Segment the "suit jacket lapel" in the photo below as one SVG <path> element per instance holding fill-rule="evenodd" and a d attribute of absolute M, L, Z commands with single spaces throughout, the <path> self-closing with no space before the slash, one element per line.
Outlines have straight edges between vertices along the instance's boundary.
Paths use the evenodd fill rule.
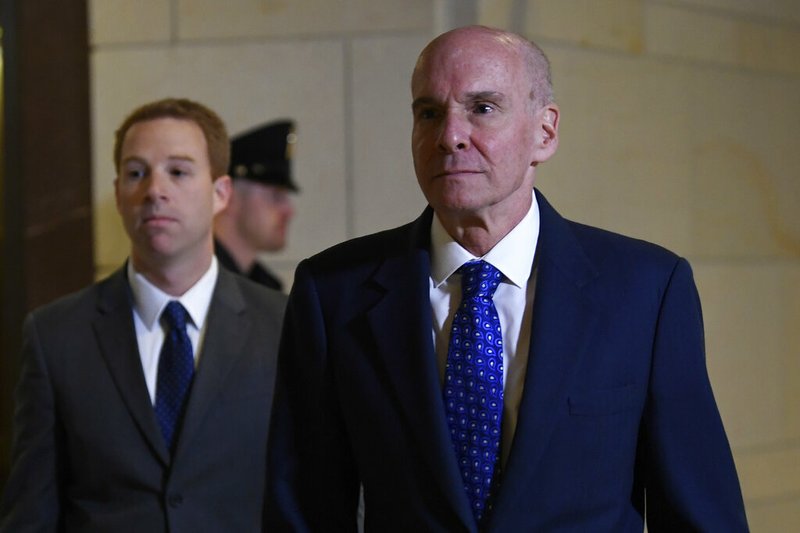
<path fill-rule="evenodd" d="M 532 330 L 529 357 L 516 431 L 495 509 L 497 521 L 493 521 L 492 529 L 502 529 L 502 517 L 509 514 L 506 510 L 520 504 L 516 501 L 525 494 L 527 485 L 535 476 L 535 471 L 545 451 L 557 417 L 566 403 L 569 380 L 582 355 L 586 352 L 596 326 L 596 312 L 593 304 L 584 291 L 584 287 L 598 275 L 571 231 L 568 225 L 537 191 L 541 222 L 537 256 L 538 266 L 532 320 Z"/>
<path fill-rule="evenodd" d="M 446 420 L 441 394 L 441 386 L 432 337 L 432 320 L 429 296 L 430 257 L 429 242 L 432 211 L 428 209 L 410 228 L 410 241 L 387 248 L 387 258 L 374 275 L 373 280 L 377 285 L 367 316 L 378 348 L 378 356 L 385 367 L 404 415 L 420 447 L 426 451 L 422 455 L 429 460 L 428 466 L 455 510 L 467 527 L 474 528 L 474 523 L 455 458 Z"/>
<path fill-rule="evenodd" d="M 101 284 L 98 301 L 98 313 L 93 322 L 93 328 L 103 357 L 120 394 L 134 421 L 158 458 L 165 464 L 169 461 L 169 455 L 157 422 L 147 389 L 139 353 L 132 312 L 132 300 L 124 266 Z"/>
<path fill-rule="evenodd" d="M 232 274 L 221 267 L 209 310 L 204 341 L 197 372 L 196 372 L 177 445 L 175 455 L 179 455 L 182 449 L 191 444 L 191 440 L 201 424 L 205 415 L 214 403 L 230 370 L 245 354 L 242 346 L 252 325 L 250 317 L 245 313 L 246 307 L 244 299 Z"/>

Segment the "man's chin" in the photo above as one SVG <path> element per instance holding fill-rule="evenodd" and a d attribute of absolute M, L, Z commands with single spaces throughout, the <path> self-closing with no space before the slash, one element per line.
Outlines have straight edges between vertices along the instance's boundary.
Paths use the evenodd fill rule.
<path fill-rule="evenodd" d="M 138 249 L 139 255 L 148 257 L 152 261 L 163 262 L 168 261 L 177 254 L 176 246 L 172 239 L 163 235 L 151 235 L 139 240 L 138 245 Z"/>
<path fill-rule="evenodd" d="M 280 243 L 271 243 L 263 246 L 258 250 L 262 253 L 276 253 L 282 251 L 285 247 L 285 242 Z"/>

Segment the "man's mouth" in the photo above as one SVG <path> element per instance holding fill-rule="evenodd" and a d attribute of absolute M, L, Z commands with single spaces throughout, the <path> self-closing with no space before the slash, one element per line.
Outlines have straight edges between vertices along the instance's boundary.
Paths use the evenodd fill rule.
<path fill-rule="evenodd" d="M 482 171 L 471 169 L 448 169 L 435 175 L 436 178 L 443 177 L 463 175 L 479 174 Z"/>
<path fill-rule="evenodd" d="M 142 218 L 143 225 L 154 226 L 158 226 L 176 222 L 176 218 L 162 214 L 150 214 L 148 215 L 144 215 Z"/>

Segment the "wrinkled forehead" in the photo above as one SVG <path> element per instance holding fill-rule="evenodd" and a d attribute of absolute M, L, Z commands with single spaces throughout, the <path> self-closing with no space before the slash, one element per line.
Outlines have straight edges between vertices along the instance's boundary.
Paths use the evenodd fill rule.
<path fill-rule="evenodd" d="M 480 33 L 474 35 L 466 33 L 441 36 L 430 43 L 420 55 L 413 73 L 411 87 L 413 97 L 418 96 L 424 92 L 446 89 L 471 88 L 476 85 L 527 86 L 526 79 L 527 72 L 519 44 L 501 35 Z"/>

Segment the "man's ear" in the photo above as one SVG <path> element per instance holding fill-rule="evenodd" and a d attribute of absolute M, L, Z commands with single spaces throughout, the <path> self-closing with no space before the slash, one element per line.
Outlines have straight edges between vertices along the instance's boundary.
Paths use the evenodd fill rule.
<path fill-rule="evenodd" d="M 120 201 L 119 199 L 120 193 L 119 191 L 120 183 L 119 177 L 116 177 L 113 182 L 114 186 L 115 202 L 117 209 L 119 212 L 120 205 Z"/>
<path fill-rule="evenodd" d="M 215 215 L 227 207 L 232 194 L 232 185 L 231 178 L 226 174 L 215 179 L 213 183 L 213 214 Z"/>
<path fill-rule="evenodd" d="M 559 107 L 555 104 L 546 105 L 542 110 L 542 122 L 541 126 L 543 133 L 543 137 L 542 142 L 545 144 L 558 144 Z"/>
<path fill-rule="evenodd" d="M 535 122 L 535 143 L 533 157 L 531 162 L 531 166 L 536 166 L 550 158 L 556 152 L 558 145 L 559 108 L 554 102 L 546 105 L 536 111 Z"/>

